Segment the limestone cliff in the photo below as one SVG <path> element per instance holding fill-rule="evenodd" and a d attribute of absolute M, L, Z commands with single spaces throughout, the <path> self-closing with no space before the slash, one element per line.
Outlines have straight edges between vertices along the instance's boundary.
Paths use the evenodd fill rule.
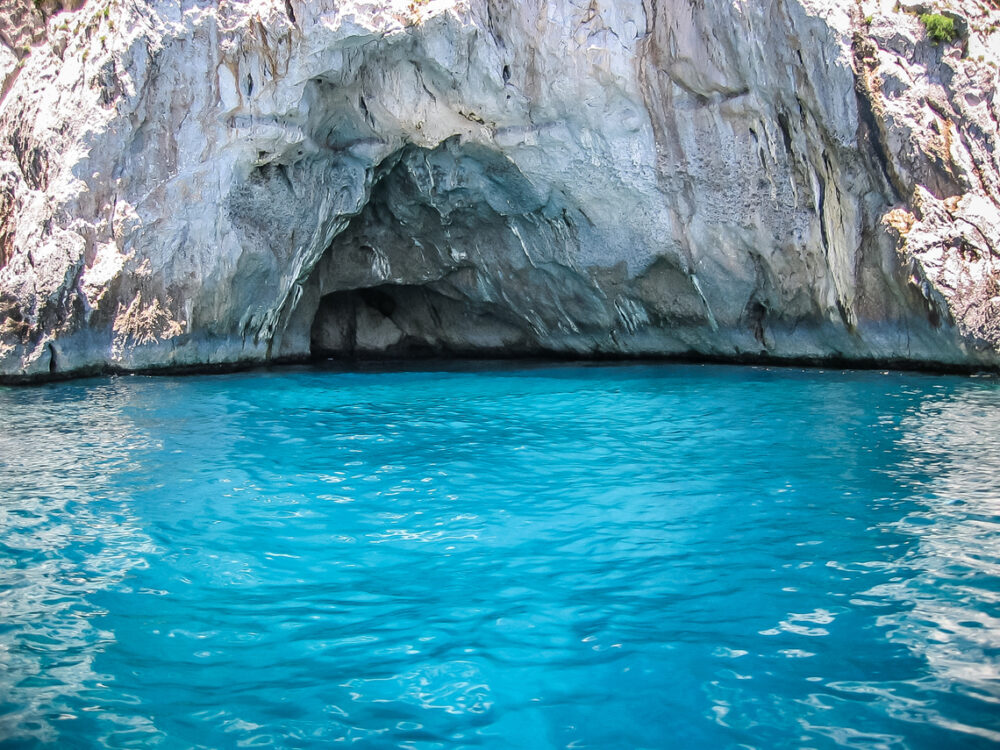
<path fill-rule="evenodd" d="M 1000 362 L 1000 102 L 996 94 L 1000 7 L 995 0 L 941 0 L 921 6 L 876 0 L 225 0 L 116 0 L 81 3 L 0 0 L 0 375 L 16 378 L 85 371 L 264 361 L 310 355 L 451 353 L 759 356 L 997 367 Z M 956 37 L 935 43 L 918 16 L 939 11 L 953 20 Z"/>

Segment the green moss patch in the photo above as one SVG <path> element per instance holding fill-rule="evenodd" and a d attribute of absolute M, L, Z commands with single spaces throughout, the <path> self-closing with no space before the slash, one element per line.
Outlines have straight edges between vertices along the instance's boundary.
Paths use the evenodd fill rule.
<path fill-rule="evenodd" d="M 958 33 L 953 19 L 949 17 L 939 14 L 922 14 L 919 18 L 927 30 L 928 36 L 935 44 L 940 43 L 951 43 L 956 40 Z"/>

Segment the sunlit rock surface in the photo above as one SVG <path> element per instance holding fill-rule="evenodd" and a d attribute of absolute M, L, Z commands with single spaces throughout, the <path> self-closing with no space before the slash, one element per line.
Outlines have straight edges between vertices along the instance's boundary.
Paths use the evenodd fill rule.
<path fill-rule="evenodd" d="M 883 361 L 995 367 L 1000 363 L 1000 142 L 996 93 L 1000 8 L 977 0 L 923 5 L 825 0 L 595 0 L 591 2 L 482 0 L 66 3 L 0 0 L 0 376 L 23 377 L 86 371 L 252 362 L 299 357 L 440 354 L 697 355 Z M 952 44 L 932 44 L 915 12 L 938 9 L 954 15 L 960 35 Z"/>

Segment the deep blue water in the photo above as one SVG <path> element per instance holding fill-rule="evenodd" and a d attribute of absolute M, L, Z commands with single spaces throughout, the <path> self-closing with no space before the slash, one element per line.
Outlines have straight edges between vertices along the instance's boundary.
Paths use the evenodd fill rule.
<path fill-rule="evenodd" d="M 0 747 L 89 747 L 622 748 L 980 748 L 1000 745 L 1000 382 L 994 379 L 698 366 L 555 366 L 524 369 L 349 373 L 304 369 L 186 378 L 113 378 L 0 392 Z"/>

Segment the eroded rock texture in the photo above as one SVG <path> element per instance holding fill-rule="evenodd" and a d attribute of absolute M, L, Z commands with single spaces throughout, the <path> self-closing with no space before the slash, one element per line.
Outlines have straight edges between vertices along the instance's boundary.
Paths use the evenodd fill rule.
<path fill-rule="evenodd" d="M 996 92 L 1000 7 L 982 0 L 900 7 L 895 2 L 815 0 L 382 0 L 111 1 L 80 4 L 0 0 L 8 31 L 0 40 L 0 375 L 26 377 L 81 371 L 261 361 L 310 355 L 520 354 L 627 355 L 692 353 L 721 357 L 830 358 L 996 367 L 1000 362 L 1000 141 Z M 935 9 L 952 14 L 961 35 L 951 44 L 932 44 L 916 13 Z"/>

